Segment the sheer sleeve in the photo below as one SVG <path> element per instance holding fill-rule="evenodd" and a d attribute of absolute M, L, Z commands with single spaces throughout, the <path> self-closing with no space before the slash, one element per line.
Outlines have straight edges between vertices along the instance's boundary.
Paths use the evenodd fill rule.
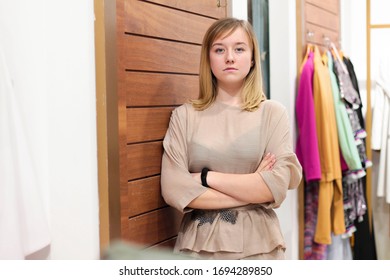
<path fill-rule="evenodd" d="M 188 117 L 186 104 L 175 109 L 172 113 L 168 129 L 165 136 L 163 143 L 164 150 L 162 159 L 161 176 L 161 187 L 162 195 L 167 204 L 182 212 L 189 211 L 186 207 L 191 201 L 207 190 L 207 189 L 193 179 L 188 169 L 187 144 L 186 138 L 188 126 Z"/>
<path fill-rule="evenodd" d="M 302 177 L 302 168 L 293 150 L 292 143 L 292 139 L 290 134 L 289 119 L 286 110 L 279 105 L 272 108 L 271 112 L 272 116 L 268 126 L 270 133 L 268 136 L 267 142 L 266 153 L 268 152 L 273 153 L 276 157 L 276 163 L 271 171 L 263 171 L 259 172 L 265 182 L 273 194 L 274 202 L 266 205 L 266 208 L 278 208 L 284 200 L 287 194 L 287 190 L 297 188 Z"/>

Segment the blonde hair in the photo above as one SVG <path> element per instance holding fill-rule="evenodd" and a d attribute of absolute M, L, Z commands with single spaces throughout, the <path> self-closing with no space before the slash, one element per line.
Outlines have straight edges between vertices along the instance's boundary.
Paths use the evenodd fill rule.
<path fill-rule="evenodd" d="M 249 40 L 252 45 L 252 55 L 253 65 L 245 79 L 242 94 L 242 98 L 243 102 L 242 107 L 243 110 L 252 111 L 256 110 L 259 106 L 266 98 L 263 92 L 262 85 L 260 54 L 258 43 L 252 27 L 249 22 L 233 18 L 225 18 L 218 20 L 211 25 L 204 36 L 201 51 L 199 78 L 199 94 L 198 99 L 192 100 L 190 101 L 194 108 L 198 110 L 203 110 L 207 108 L 215 101 L 217 94 L 217 81 L 211 70 L 209 53 L 213 42 L 221 36 L 226 34 L 227 36 L 234 32 L 237 28 L 241 28 L 247 33 Z"/>

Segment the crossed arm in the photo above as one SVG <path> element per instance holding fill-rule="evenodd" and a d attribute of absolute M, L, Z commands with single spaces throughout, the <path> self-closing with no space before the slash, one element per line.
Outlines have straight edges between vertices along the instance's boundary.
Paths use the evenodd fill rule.
<path fill-rule="evenodd" d="M 261 162 L 258 168 L 254 173 L 246 174 L 231 174 L 209 171 L 207 177 L 207 182 L 210 187 L 202 194 L 190 202 L 188 207 L 196 209 L 218 209 L 242 206 L 252 203 L 259 203 L 272 202 L 274 199 L 270 190 L 258 172 L 272 169 L 275 163 L 275 156 L 271 154 L 267 154 Z M 191 173 L 194 179 L 201 183 L 200 173 Z"/>

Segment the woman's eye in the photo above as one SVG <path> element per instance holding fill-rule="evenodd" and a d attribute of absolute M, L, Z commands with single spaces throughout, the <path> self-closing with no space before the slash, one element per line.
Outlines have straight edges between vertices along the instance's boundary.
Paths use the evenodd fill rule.
<path fill-rule="evenodd" d="M 236 48 L 236 52 L 240 52 L 238 53 L 245 51 L 245 49 L 241 47 L 240 48 Z"/>
<path fill-rule="evenodd" d="M 215 52 L 219 54 L 223 53 L 224 51 L 225 50 L 221 48 L 217 48 L 216 50 L 215 48 Z"/>

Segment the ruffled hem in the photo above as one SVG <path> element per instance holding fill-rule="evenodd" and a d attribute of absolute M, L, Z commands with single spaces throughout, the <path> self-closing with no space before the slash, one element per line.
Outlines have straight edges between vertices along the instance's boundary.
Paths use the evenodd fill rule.
<path fill-rule="evenodd" d="M 270 252 L 277 248 L 285 249 L 285 243 L 280 229 L 279 222 L 275 213 L 272 209 L 266 209 L 260 205 L 251 205 L 249 206 L 219 210 L 195 210 L 185 215 L 182 222 L 175 247 L 176 252 L 188 255 L 207 255 L 211 258 L 238 259 L 258 254 L 265 254 Z"/>

